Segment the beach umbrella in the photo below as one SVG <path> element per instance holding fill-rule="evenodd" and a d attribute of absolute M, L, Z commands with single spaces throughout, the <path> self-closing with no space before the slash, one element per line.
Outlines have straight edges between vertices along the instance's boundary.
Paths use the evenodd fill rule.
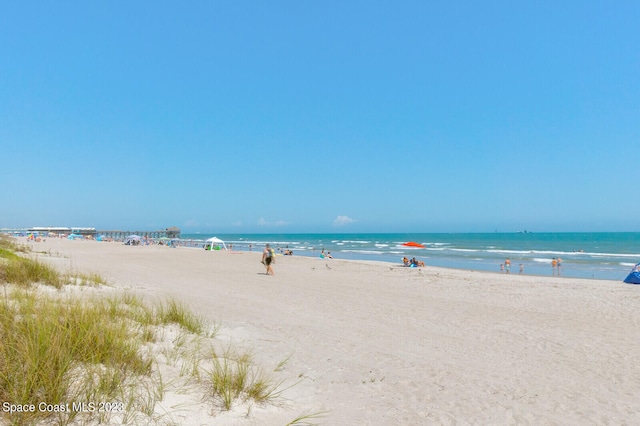
<path fill-rule="evenodd" d="M 425 248 L 425 246 L 416 242 L 411 241 L 403 244 L 402 244 L 403 246 L 417 248 Z"/>

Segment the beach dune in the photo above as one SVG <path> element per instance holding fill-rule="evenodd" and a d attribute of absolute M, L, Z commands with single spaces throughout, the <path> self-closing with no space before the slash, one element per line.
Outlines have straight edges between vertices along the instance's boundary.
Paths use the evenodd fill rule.
<path fill-rule="evenodd" d="M 210 418 L 210 424 L 283 424 L 304 412 L 327 412 L 314 423 L 360 425 L 433 424 L 639 424 L 640 354 L 640 287 L 619 282 L 501 274 L 432 268 L 408 268 L 381 262 L 333 260 L 278 255 L 274 276 L 267 276 L 258 252 L 219 252 L 158 246 L 135 247 L 112 243 L 49 239 L 41 243 L 29 243 L 40 259 L 65 270 L 101 274 L 116 291 L 130 291 L 152 300 L 174 297 L 221 326 L 226 339 L 252 350 L 259 365 L 272 366 L 288 358 L 278 377 L 291 386 L 271 409 L 256 410 L 249 416 L 229 413 Z M 184 424 L 200 424 L 202 413 L 183 414 Z"/>

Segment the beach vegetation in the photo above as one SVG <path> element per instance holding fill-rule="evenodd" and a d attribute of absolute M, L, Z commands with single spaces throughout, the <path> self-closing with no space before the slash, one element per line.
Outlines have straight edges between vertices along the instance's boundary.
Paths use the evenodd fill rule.
<path fill-rule="evenodd" d="M 4 251 L 9 253 L 22 252 L 27 252 L 28 250 L 27 246 L 17 244 L 14 238 L 6 234 L 0 233 L 0 254 Z"/>
<path fill-rule="evenodd" d="M 317 423 L 312 423 L 311 420 L 321 418 L 325 416 L 328 412 L 324 411 L 318 412 L 305 411 L 286 425 L 287 426 L 309 426 L 314 425 Z"/>
<path fill-rule="evenodd" d="M 249 352 L 238 352 L 230 347 L 218 354 L 204 330 L 199 336 L 182 327 L 194 328 L 190 321 L 180 324 L 171 321 L 167 315 L 167 306 L 180 306 L 169 301 L 156 308 L 141 305 L 139 300 L 128 295 L 119 297 L 83 297 L 44 293 L 36 289 L 15 288 L 5 293 L 0 305 L 0 400 L 23 406 L 39 404 L 43 401 L 60 406 L 68 406 L 68 401 L 117 401 L 119 409 L 111 413 L 70 411 L 54 413 L 44 412 L 0 413 L 13 424 L 32 424 L 47 418 L 58 424 L 69 424 L 80 414 L 84 422 L 125 422 L 126 418 L 136 425 L 144 414 L 146 421 L 158 415 L 155 411 L 158 402 L 163 400 L 168 385 L 160 372 L 158 355 L 162 355 L 179 369 L 179 378 L 170 384 L 191 388 L 194 382 L 202 384 L 202 395 L 213 399 L 215 406 L 229 411 L 236 401 L 266 403 L 278 397 L 281 384 L 264 375 Z M 169 346 L 159 352 L 152 349 L 154 344 L 148 336 L 150 327 L 162 328 L 153 335 L 178 333 Z M 182 321 L 184 314 L 173 318 Z M 169 333 L 165 327 L 174 327 Z M 199 321 L 202 330 L 206 326 Z"/>
<path fill-rule="evenodd" d="M 211 354 L 211 367 L 206 370 L 208 382 L 210 386 L 212 396 L 221 404 L 221 409 L 230 410 L 236 401 L 252 401 L 260 403 L 265 403 L 274 399 L 280 395 L 281 382 L 274 382 L 262 373 L 261 369 L 255 367 L 250 353 L 246 352 L 239 354 L 230 348 L 226 348 L 222 354 L 217 354 L 214 350 Z"/>
<path fill-rule="evenodd" d="M 179 325 L 188 331 L 194 334 L 201 334 L 204 330 L 204 323 L 203 319 L 187 309 L 184 305 L 173 299 L 159 306 L 157 314 L 161 324 L 165 324 L 174 323 Z"/>
<path fill-rule="evenodd" d="M 72 273 L 64 274 L 62 278 L 64 282 L 72 285 L 85 286 L 102 286 L 107 285 L 107 281 L 100 275 L 96 273 L 82 273 L 78 272 L 76 273 Z"/>
<path fill-rule="evenodd" d="M 7 283 L 23 287 L 27 287 L 37 284 L 48 285 L 60 289 L 64 284 L 75 285 L 87 285 L 94 286 L 107 284 L 106 280 L 96 273 L 61 273 L 56 269 L 35 259 L 26 256 L 28 251 L 26 247 L 18 245 L 6 236 L 0 234 L 0 283 L 6 284 Z"/>
<path fill-rule="evenodd" d="M 44 294 L 31 289 L 16 288 L 3 298 L 0 306 L 0 400 L 23 406 L 37 406 L 43 402 L 56 407 L 64 407 L 65 411 L 54 413 L 39 408 L 33 412 L 9 413 L 11 422 L 18 424 L 28 424 L 37 419 L 54 415 L 58 417 L 57 422 L 63 424 L 73 419 L 77 413 L 67 409 L 68 401 L 121 401 L 122 390 L 141 376 L 150 375 L 153 359 L 139 351 L 141 341 L 134 328 L 129 327 L 129 318 L 116 316 L 109 309 L 108 303 L 100 299 L 84 299 Z"/>
<path fill-rule="evenodd" d="M 281 396 L 282 381 L 274 381 L 257 366 L 250 352 L 239 352 L 230 346 L 223 350 L 215 349 L 220 346 L 214 339 L 220 328 L 219 324 L 210 325 L 201 317 L 188 310 L 184 304 L 172 299 L 148 305 L 140 296 L 127 292 L 111 296 L 73 291 L 51 292 L 30 284 L 49 284 L 59 289 L 68 284 L 105 283 L 97 274 L 60 274 L 54 269 L 23 256 L 15 254 L 10 247 L 0 249 L 0 276 L 5 287 L 0 302 L 0 400 L 17 407 L 36 407 L 34 411 L 0 412 L 0 421 L 18 425 L 53 423 L 61 425 L 106 423 L 131 424 L 166 424 L 170 416 L 160 404 L 169 388 L 176 392 L 192 392 L 195 386 L 202 399 L 212 401 L 215 406 L 224 410 L 230 410 L 236 401 L 250 403 L 267 403 Z M 100 410 L 95 406 L 74 406 L 72 401 L 111 401 L 110 410 Z M 168 382 L 162 375 L 171 367 L 179 373 Z M 60 410 L 47 410 L 38 406 L 44 402 Z M 282 369 L 288 358 L 275 369 Z"/>
<path fill-rule="evenodd" d="M 274 369 L 275 372 L 283 371 L 286 365 L 289 361 L 292 355 L 289 355 L 278 363 Z"/>
<path fill-rule="evenodd" d="M 26 287 L 36 283 L 40 283 L 52 286 L 56 288 L 61 288 L 63 284 L 62 275 L 55 269 L 47 265 L 32 259 L 15 255 L 15 256 L 2 257 L 6 260 L 0 263 L 0 281 L 3 283 L 11 283 L 19 286 Z"/>

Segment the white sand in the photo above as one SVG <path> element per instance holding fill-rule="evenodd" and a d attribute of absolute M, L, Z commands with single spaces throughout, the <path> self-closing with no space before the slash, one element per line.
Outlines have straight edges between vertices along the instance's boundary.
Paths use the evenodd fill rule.
<path fill-rule="evenodd" d="M 99 273 L 118 289 L 126 289 L 148 298 L 175 297 L 223 326 L 222 337 L 253 351 L 257 362 L 270 372 L 277 363 L 291 356 L 283 371 L 274 374 L 287 385 L 301 382 L 284 392 L 279 404 L 254 408 L 248 416 L 240 409 L 214 416 L 198 407 L 183 406 L 176 417 L 183 424 L 285 424 L 303 412 L 329 411 L 315 423 L 331 425 L 458 424 L 529 424 L 533 425 L 640 424 L 640 287 L 611 281 L 509 275 L 430 268 L 415 269 L 381 263 L 278 256 L 274 276 L 265 276 L 259 253 L 206 252 L 202 250 L 125 246 L 115 243 L 50 239 L 42 243 L 30 243 L 35 250 L 51 252 L 41 258 L 65 270 Z M 163 405 L 170 408 L 180 401 L 166 400 Z"/>

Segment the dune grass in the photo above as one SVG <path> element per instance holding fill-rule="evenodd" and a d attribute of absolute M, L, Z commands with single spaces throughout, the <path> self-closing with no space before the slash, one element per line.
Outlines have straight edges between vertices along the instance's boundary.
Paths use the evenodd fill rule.
<path fill-rule="evenodd" d="M 15 243 L 13 239 L 4 234 L 0 234 L 0 283 L 11 283 L 15 285 L 25 287 L 35 283 L 42 283 L 53 286 L 57 288 L 61 288 L 63 281 L 62 276 L 55 269 L 37 261 L 16 253 L 27 253 L 28 249 Z"/>
<path fill-rule="evenodd" d="M 203 321 L 191 312 L 182 304 L 174 300 L 170 300 L 162 304 L 157 308 L 156 316 L 160 324 L 165 324 L 174 323 L 179 325 L 186 330 L 194 334 L 198 335 L 204 332 Z"/>
<path fill-rule="evenodd" d="M 45 295 L 32 290 L 16 289 L 5 296 L 0 303 L 0 400 L 13 404 L 39 406 L 42 402 L 62 406 L 71 401 L 119 401 L 122 397 L 121 385 L 150 374 L 153 360 L 141 354 L 139 348 L 143 342 L 136 328 L 131 327 L 129 317 L 120 316 L 109 309 L 109 304 L 99 299 L 60 298 L 54 295 Z M 40 417 L 49 417 L 51 413 L 37 409 L 35 413 L 12 413 L 10 420 L 16 424 L 28 424 Z M 61 425 L 72 419 L 75 413 L 57 413 Z"/>
<path fill-rule="evenodd" d="M 25 257 L 19 256 L 5 250 L 0 249 L 0 256 L 2 261 L 0 264 L 0 282 L 5 283 L 11 283 L 18 286 L 26 287 L 36 283 L 41 283 L 52 286 L 58 289 L 62 287 L 63 283 L 62 275 L 52 268 L 40 262 Z"/>
<path fill-rule="evenodd" d="M 4 234 L 0 234 L 0 283 L 9 283 L 23 287 L 28 287 L 37 283 L 52 286 L 60 290 L 64 284 L 83 285 L 107 285 L 106 280 L 96 273 L 68 273 L 62 274 L 54 268 L 27 256 L 29 252 L 28 247 L 22 246 L 15 243 L 13 239 Z"/>
<path fill-rule="evenodd" d="M 0 277 L 4 290 L 0 296 L 0 401 L 19 406 L 36 406 L 35 412 L 0 412 L 0 423 L 23 425 L 47 423 L 65 425 L 79 421 L 84 424 L 114 423 L 123 424 L 157 424 L 162 417 L 155 412 L 157 402 L 162 401 L 167 386 L 158 368 L 158 353 L 150 349 L 162 336 L 169 325 L 177 326 L 182 331 L 161 354 L 179 366 L 184 385 L 200 384 L 204 399 L 213 401 L 215 408 L 229 411 L 236 401 L 266 403 L 280 397 L 282 382 L 274 382 L 256 366 L 250 353 L 239 353 L 230 347 L 218 354 L 212 341 L 220 326 L 212 327 L 177 301 L 170 300 L 149 306 L 138 296 L 126 293 L 110 297 L 88 296 L 72 292 L 42 292 L 35 284 L 47 284 L 59 289 L 68 284 L 105 283 L 98 275 L 60 274 L 54 269 L 16 253 L 19 249 L 12 242 L 0 236 Z M 112 412 L 84 411 L 74 408 L 73 403 L 84 402 L 110 401 L 118 405 Z M 43 403 L 66 408 L 63 412 L 39 410 L 39 404 Z M 287 363 L 283 361 L 275 370 L 279 370 Z"/>
<path fill-rule="evenodd" d="M 211 367 L 205 370 L 206 378 L 211 390 L 212 395 L 221 403 L 221 407 L 228 411 L 237 400 L 249 400 L 259 403 L 265 403 L 280 396 L 281 382 L 275 382 L 269 378 L 258 368 L 254 365 L 251 354 L 247 352 L 239 354 L 227 347 L 221 355 L 211 352 Z"/>
<path fill-rule="evenodd" d="M 309 426 L 316 425 L 316 423 L 312 423 L 311 420 L 321 418 L 328 414 L 328 411 L 312 412 L 306 411 L 290 422 L 285 425 L 288 426 Z"/>
<path fill-rule="evenodd" d="M 267 403 L 278 397 L 281 382 L 275 382 L 262 373 L 248 353 L 238 354 L 231 347 L 218 355 L 212 345 L 201 344 L 208 339 L 204 322 L 172 301 L 153 307 L 145 306 L 141 300 L 130 295 L 110 298 L 61 296 L 57 294 L 44 294 L 36 290 L 15 287 L 0 299 L 0 400 L 19 405 L 37 405 L 43 402 L 70 407 L 70 401 L 115 401 L 122 407 L 113 413 L 82 413 L 71 411 L 63 413 L 0 413 L 0 417 L 14 424 L 32 424 L 43 419 L 53 418 L 56 424 L 68 424 L 81 414 L 84 422 L 98 423 L 113 420 L 113 415 L 126 424 L 127 415 L 132 424 L 152 422 L 156 402 L 162 401 L 165 385 L 162 377 L 154 366 L 157 360 L 152 351 L 143 349 L 158 339 L 158 327 L 176 324 L 184 333 L 175 338 L 163 356 L 181 366 L 185 382 L 202 383 L 202 398 L 212 399 L 215 409 L 230 410 L 236 401 Z M 130 412 L 142 413 L 151 416 L 143 420 Z M 189 330 L 199 330 L 200 336 Z"/>

